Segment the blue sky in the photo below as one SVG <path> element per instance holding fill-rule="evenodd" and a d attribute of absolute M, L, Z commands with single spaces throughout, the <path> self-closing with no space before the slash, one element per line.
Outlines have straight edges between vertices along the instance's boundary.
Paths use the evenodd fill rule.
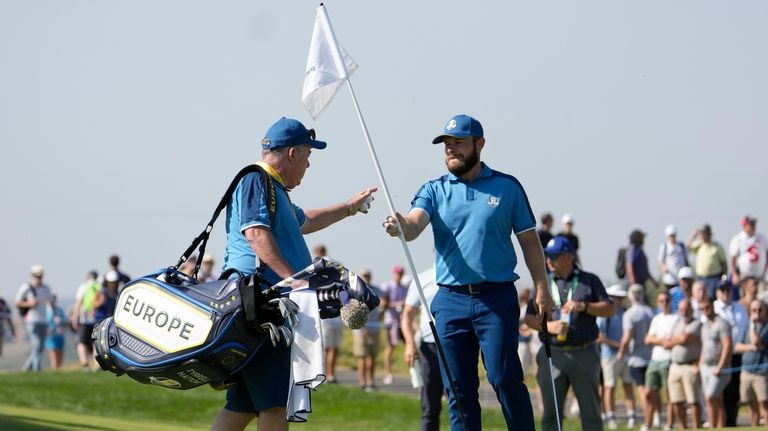
<path fill-rule="evenodd" d="M 766 54 L 768 4 L 762 1 L 524 2 L 394 1 L 382 2 L 325 2 L 339 40 L 360 67 L 351 78 L 398 210 L 405 211 L 420 184 L 445 173 L 441 149 L 429 143 L 450 116 L 466 112 L 482 121 L 488 141 L 482 158 L 493 168 L 515 175 L 526 188 L 535 213 L 574 214 L 585 266 L 610 282 L 615 254 L 634 227 L 648 232 L 646 252 L 654 257 L 666 224 L 676 224 L 684 237 L 704 221 L 712 224 L 716 239 L 725 244 L 739 229 L 738 220 L 745 212 L 759 217 L 758 230 L 764 230 L 768 207 L 764 197 L 768 135 L 768 58 Z M 346 88 L 315 122 L 300 105 L 302 80 L 317 1 L 255 2 L 125 1 L 0 1 L 0 167 L 4 280 L 0 296 L 12 296 L 34 262 L 46 266 L 48 283 L 63 297 L 71 296 L 89 269 L 105 270 L 108 254 L 120 253 L 125 271 L 137 276 L 171 264 L 204 226 L 234 172 L 259 158 L 259 143 L 267 127 L 282 115 L 298 118 L 330 144 L 326 151 L 315 151 L 304 183 L 291 194 L 295 203 L 308 208 L 343 201 L 358 190 L 379 183 Z M 332 255 L 354 269 L 373 268 L 375 282 L 385 281 L 393 264 L 405 262 L 399 242 L 385 236 L 380 226 L 388 211 L 381 194 L 369 215 L 356 217 L 306 238 L 310 246 L 324 242 Z M 428 231 L 410 247 L 419 270 L 431 263 L 431 236 Z M 222 261 L 224 220 L 217 227 L 209 249 Z"/>

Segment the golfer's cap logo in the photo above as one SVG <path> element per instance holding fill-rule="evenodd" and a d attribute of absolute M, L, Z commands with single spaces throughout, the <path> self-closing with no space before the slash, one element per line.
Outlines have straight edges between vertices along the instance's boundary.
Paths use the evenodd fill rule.
<path fill-rule="evenodd" d="M 451 119 L 448 123 L 445 128 L 445 130 L 449 131 L 455 129 L 457 125 L 457 124 L 455 119 Z"/>

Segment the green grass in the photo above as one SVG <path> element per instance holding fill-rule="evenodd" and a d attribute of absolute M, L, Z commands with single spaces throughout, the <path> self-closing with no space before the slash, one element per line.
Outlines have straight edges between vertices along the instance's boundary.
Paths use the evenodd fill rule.
<path fill-rule="evenodd" d="M 186 391 L 176 391 L 138 383 L 125 376 L 119 378 L 105 372 L 87 373 L 71 372 L 16 373 L 0 373 L 0 430 L 40 431 L 53 430 L 101 430 L 120 431 L 153 430 L 161 431 L 208 430 L 214 416 L 224 404 L 224 393 L 215 391 L 206 386 Z M 323 385 L 313 395 L 313 411 L 307 424 L 291 424 L 291 430 L 318 431 L 371 430 L 398 431 L 418 429 L 420 410 L 416 397 L 379 392 L 366 394 L 357 388 L 338 385 Z M 505 430 L 506 426 L 499 409 L 483 409 L 483 430 Z M 577 421 L 569 419 L 565 423 L 564 430 L 575 430 L 581 427 Z M 448 429 L 445 407 L 442 418 L 442 429 Z M 757 428 L 740 428 L 740 430 L 757 430 Z"/>
<path fill-rule="evenodd" d="M 176 391 L 137 383 L 125 376 L 117 378 L 105 372 L 84 373 L 76 372 L 10 373 L 0 374 L 0 430 L 29 429 L 39 430 L 56 429 L 125 429 L 123 422 L 135 422 L 133 429 L 155 429 L 154 424 L 160 423 L 168 427 L 183 427 L 187 429 L 208 429 L 212 419 L 224 403 L 224 393 L 214 391 L 205 386 L 185 391 Z M 418 400 L 414 397 L 384 393 L 364 393 L 357 388 L 338 385 L 323 385 L 313 396 L 313 411 L 307 424 L 291 424 L 291 429 L 313 431 L 334 431 L 367 429 L 399 431 L 417 429 L 420 413 Z M 501 412 L 492 409 L 484 414 L 484 422 L 489 430 L 506 430 Z M 114 424 L 100 421 L 99 417 L 121 421 Z M 68 427 L 54 427 L 63 424 Z"/>
<path fill-rule="evenodd" d="M 98 430 L 121 431 L 151 430 L 156 431 L 183 431 L 193 429 L 203 430 L 208 428 L 191 428 L 187 426 L 172 426 L 156 421 L 136 421 L 64 412 L 60 411 L 33 409 L 0 405 L 0 427 L 4 430 L 21 431 L 66 430 Z"/>

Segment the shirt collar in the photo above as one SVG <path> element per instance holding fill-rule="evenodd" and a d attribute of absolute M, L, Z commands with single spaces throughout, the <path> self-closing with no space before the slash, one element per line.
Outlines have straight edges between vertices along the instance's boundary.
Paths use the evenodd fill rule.
<path fill-rule="evenodd" d="M 285 188 L 284 182 L 281 176 L 273 167 L 263 161 L 259 161 L 255 163 L 263 168 L 267 174 L 273 178 L 284 188 Z"/>
<path fill-rule="evenodd" d="M 492 171 L 484 162 L 480 162 L 482 167 L 482 169 L 478 177 L 473 180 L 474 181 L 480 178 L 490 177 L 492 175 Z M 450 181 L 465 181 L 460 178 L 453 174 L 454 173 L 449 172 L 448 177 Z"/>

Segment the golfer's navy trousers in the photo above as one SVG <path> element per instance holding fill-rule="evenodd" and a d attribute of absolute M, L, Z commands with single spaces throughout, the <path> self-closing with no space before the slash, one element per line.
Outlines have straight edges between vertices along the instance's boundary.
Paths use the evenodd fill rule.
<path fill-rule="evenodd" d="M 477 369 L 478 353 L 482 351 L 482 357 L 489 381 L 497 395 L 509 430 L 521 430 L 530 431 L 535 429 L 533 412 L 528 390 L 523 381 L 524 374 L 517 354 L 520 311 L 517 292 L 513 282 L 506 285 L 474 294 L 441 286 L 431 305 L 438 337 L 443 346 L 452 378 L 453 390 L 449 383 L 443 366 L 441 366 L 442 375 L 449 398 L 449 405 L 451 430 L 457 431 L 464 430 L 457 405 L 457 398 L 461 405 L 470 431 L 481 430 L 481 411 L 478 398 L 479 380 Z"/>

